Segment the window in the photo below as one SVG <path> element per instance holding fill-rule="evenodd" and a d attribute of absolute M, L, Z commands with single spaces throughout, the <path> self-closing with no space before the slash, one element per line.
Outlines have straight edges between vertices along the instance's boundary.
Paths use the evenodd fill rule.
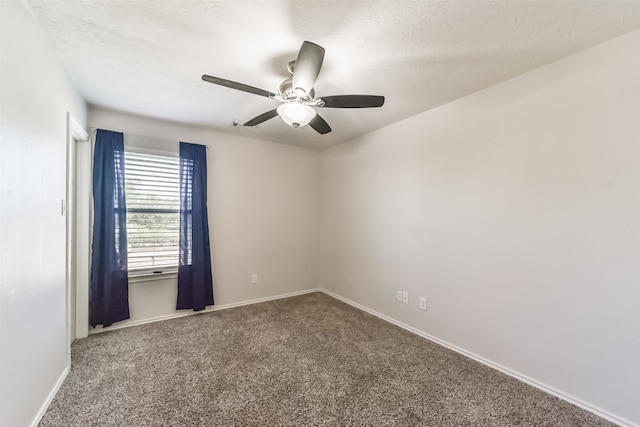
<path fill-rule="evenodd" d="M 180 219 L 179 208 L 180 199 L 179 182 L 179 158 L 125 151 L 125 190 L 127 210 L 126 224 L 127 230 L 128 271 L 135 277 L 177 271 L 179 252 L 179 223 Z"/>

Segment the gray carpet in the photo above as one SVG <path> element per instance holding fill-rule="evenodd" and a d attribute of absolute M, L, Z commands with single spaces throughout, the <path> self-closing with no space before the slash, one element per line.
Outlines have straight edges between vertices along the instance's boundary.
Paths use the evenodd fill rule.
<path fill-rule="evenodd" d="M 95 335 L 75 342 L 72 348 L 72 369 L 41 422 L 40 426 L 339 426 L 343 425 L 372 426 L 608 426 L 612 424 L 576 407 L 321 293 L 314 293 L 295 297 L 134 327 Z"/>

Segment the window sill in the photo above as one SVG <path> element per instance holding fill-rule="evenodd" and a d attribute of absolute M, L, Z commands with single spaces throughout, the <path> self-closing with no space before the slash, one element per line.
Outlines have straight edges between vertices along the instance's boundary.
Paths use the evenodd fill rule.
<path fill-rule="evenodd" d="M 177 278 L 178 274 L 177 270 L 171 270 L 167 271 L 163 271 L 162 273 L 144 272 L 130 272 L 128 278 L 129 283 L 144 282 L 149 281 L 169 279 L 173 278 Z"/>

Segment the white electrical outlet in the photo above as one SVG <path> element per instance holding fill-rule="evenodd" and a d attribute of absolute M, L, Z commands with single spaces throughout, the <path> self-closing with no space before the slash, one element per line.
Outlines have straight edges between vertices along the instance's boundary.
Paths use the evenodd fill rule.
<path fill-rule="evenodd" d="M 402 292 L 402 302 L 405 304 L 409 304 L 409 294 L 406 292 Z"/>
<path fill-rule="evenodd" d="M 397 300 L 398 302 L 402 302 L 403 300 L 403 292 L 401 291 L 397 291 Z"/>
<path fill-rule="evenodd" d="M 420 297 L 419 305 L 421 310 L 423 310 L 427 311 L 427 299 L 424 297 Z"/>
<path fill-rule="evenodd" d="M 253 284 L 257 284 L 258 282 L 258 275 L 256 274 L 252 274 L 251 279 L 251 283 Z"/>

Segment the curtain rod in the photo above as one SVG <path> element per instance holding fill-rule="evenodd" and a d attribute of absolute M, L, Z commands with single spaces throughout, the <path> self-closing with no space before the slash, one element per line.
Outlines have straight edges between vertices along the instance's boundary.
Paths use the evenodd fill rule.
<path fill-rule="evenodd" d="M 127 135 L 145 138 L 150 139 L 155 139 L 174 142 L 173 141 L 173 140 L 161 138 L 152 137 L 145 135 L 136 134 L 130 133 L 123 133 L 126 137 Z M 93 132 L 97 131 L 98 128 L 94 127 L 90 127 L 89 129 L 92 133 Z M 211 145 L 207 144 L 198 144 L 200 145 L 204 145 L 207 149 L 211 148 Z"/>

